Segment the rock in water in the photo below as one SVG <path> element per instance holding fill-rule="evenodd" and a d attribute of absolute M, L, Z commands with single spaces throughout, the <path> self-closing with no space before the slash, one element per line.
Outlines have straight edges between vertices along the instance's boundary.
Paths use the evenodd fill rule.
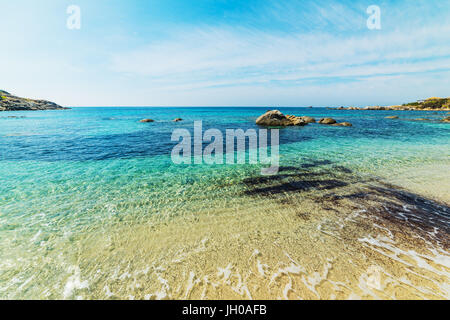
<path fill-rule="evenodd" d="M 397 116 L 390 116 L 386 117 L 386 119 L 399 119 L 399 117 Z"/>
<path fill-rule="evenodd" d="M 174 122 L 180 122 L 184 120 L 180 118 L 179 118 L 177 118 L 172 121 Z"/>
<path fill-rule="evenodd" d="M 280 111 L 276 110 L 267 111 L 267 112 L 256 120 L 256 124 L 266 126 L 305 126 L 310 123 L 314 123 L 317 121 L 313 118 L 308 116 L 299 117 L 294 115 L 283 115 Z"/>
<path fill-rule="evenodd" d="M 4 90 L 0 90 L 0 111 L 27 111 L 50 110 L 64 110 L 69 109 L 52 102 L 44 100 L 36 100 L 18 97 L 10 94 Z"/>
<path fill-rule="evenodd" d="M 273 110 L 267 112 L 256 120 L 256 124 L 264 126 L 293 126 L 294 122 L 279 111 L 277 110 Z"/>
<path fill-rule="evenodd" d="M 352 124 L 348 122 L 344 122 L 340 123 L 332 124 L 332 126 L 337 126 L 348 127 L 352 127 Z"/>
<path fill-rule="evenodd" d="M 337 122 L 337 121 L 331 118 L 324 118 L 320 120 L 319 123 L 321 124 L 325 124 L 329 125 L 336 124 Z"/>
<path fill-rule="evenodd" d="M 309 124 L 310 123 L 316 123 L 316 122 L 315 118 L 307 116 L 299 117 L 302 119 L 307 123 Z"/>
<path fill-rule="evenodd" d="M 304 126 L 308 124 L 308 123 L 303 120 L 302 118 L 298 117 L 291 119 L 292 122 L 294 126 Z"/>
<path fill-rule="evenodd" d="M 151 119 L 150 119 L 144 119 L 139 122 L 144 123 L 150 123 L 155 121 Z"/>
<path fill-rule="evenodd" d="M 443 119 L 442 122 L 449 123 L 450 123 L 450 117 L 447 117 Z"/>

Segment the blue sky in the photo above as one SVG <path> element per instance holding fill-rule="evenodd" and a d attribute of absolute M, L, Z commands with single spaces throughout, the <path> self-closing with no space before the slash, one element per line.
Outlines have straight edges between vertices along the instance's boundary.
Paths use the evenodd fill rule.
<path fill-rule="evenodd" d="M 372 1 L 244 0 L 146 0 L 39 0 L 0 0 L 1 15 L 0 24 L 0 88 L 21 96 L 49 99 L 68 106 L 297 106 L 384 105 L 402 103 L 432 96 L 450 96 L 450 1 Z M 81 9 L 81 30 L 66 29 L 68 5 L 78 5 Z M 368 30 L 366 23 L 369 15 L 365 12 L 371 4 L 381 7 L 381 30 Z"/>

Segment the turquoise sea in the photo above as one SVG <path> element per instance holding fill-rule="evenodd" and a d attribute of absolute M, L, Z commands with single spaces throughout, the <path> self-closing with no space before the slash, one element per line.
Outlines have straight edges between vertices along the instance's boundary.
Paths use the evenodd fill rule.
<path fill-rule="evenodd" d="M 170 140 L 174 129 L 193 129 L 194 121 L 203 121 L 203 129 L 260 129 L 254 121 L 269 108 L 174 108 L 104 107 L 56 111 L 0 113 L 0 298 L 97 299 L 276 298 L 450 298 L 450 222 L 450 125 L 439 122 L 447 112 L 415 111 L 355 111 L 320 108 L 279 108 L 283 113 L 317 118 L 329 117 L 353 123 L 353 127 L 334 127 L 317 124 L 280 129 L 280 173 L 273 177 L 261 177 L 261 165 L 175 165 L 169 156 L 176 143 Z M 139 123 L 144 118 L 155 119 L 154 123 Z M 385 119 L 396 114 L 400 119 Z"/>

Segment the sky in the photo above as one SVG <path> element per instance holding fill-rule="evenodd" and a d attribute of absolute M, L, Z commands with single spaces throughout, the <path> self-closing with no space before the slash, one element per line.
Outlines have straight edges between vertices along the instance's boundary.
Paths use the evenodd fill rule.
<path fill-rule="evenodd" d="M 399 104 L 433 96 L 450 97 L 450 1 L 410 0 L 399 1 L 251 0 L 45 0 L 0 0 L 0 88 L 18 96 L 47 99 L 65 106 L 352 106 Z M 81 29 L 68 29 L 67 20 L 72 16 L 66 11 L 71 4 L 80 7 Z M 369 29 L 367 8 L 373 4 L 380 8 L 380 29 Z"/>

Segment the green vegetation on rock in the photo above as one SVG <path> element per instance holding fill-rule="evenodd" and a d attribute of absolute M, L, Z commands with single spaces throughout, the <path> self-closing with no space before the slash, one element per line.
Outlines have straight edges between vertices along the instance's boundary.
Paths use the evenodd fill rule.
<path fill-rule="evenodd" d="M 37 100 L 19 97 L 12 95 L 6 91 L 0 89 L 0 111 L 24 111 L 47 110 L 59 110 L 68 109 L 49 101 L 43 100 Z"/>
<path fill-rule="evenodd" d="M 450 107 L 450 98 L 441 98 L 433 97 L 422 101 L 419 101 L 405 104 L 402 106 L 409 107 L 413 107 L 417 109 L 449 109 Z"/>

